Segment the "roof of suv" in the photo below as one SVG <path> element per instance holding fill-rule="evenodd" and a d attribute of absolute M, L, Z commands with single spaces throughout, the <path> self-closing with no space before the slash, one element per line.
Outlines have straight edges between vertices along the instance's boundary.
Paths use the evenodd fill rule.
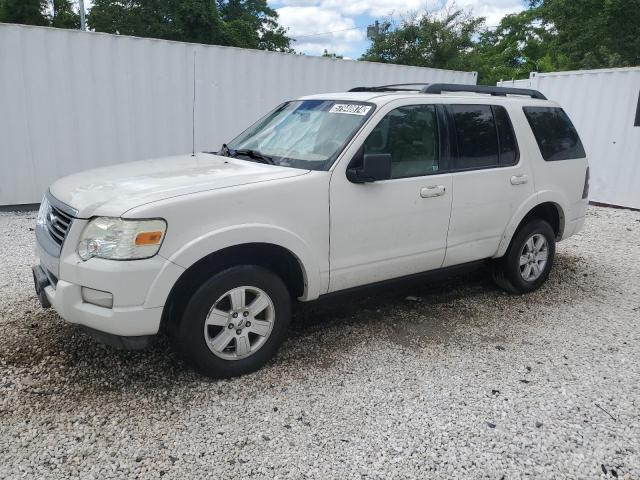
<path fill-rule="evenodd" d="M 441 100 L 455 98 L 457 103 L 464 100 L 472 100 L 468 103 L 474 103 L 479 99 L 491 98 L 492 103 L 515 103 L 519 104 L 535 102 L 535 104 L 550 103 L 544 96 L 535 90 L 521 89 L 513 89 L 497 87 L 489 87 L 469 85 L 431 84 L 438 93 L 423 93 L 420 89 L 406 88 L 402 86 L 374 87 L 360 87 L 347 92 L 340 92 L 319 94 L 301 97 L 305 100 L 334 100 L 368 102 L 382 105 L 396 99 L 413 98 L 423 99 L 428 97 Z M 459 91 L 446 91 L 447 88 L 455 89 Z"/>

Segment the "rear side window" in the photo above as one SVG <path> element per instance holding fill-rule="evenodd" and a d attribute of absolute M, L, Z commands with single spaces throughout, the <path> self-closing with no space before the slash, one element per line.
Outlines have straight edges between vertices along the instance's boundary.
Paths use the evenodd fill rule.
<path fill-rule="evenodd" d="M 454 162 L 454 169 L 469 169 L 490 167 L 499 165 L 499 148 L 495 121 L 491 106 L 487 105 L 450 105 L 449 109 L 453 118 L 454 129 L 458 150 L 458 154 Z"/>
<path fill-rule="evenodd" d="M 523 107 L 525 115 L 531 127 L 543 157 L 547 161 L 552 161 L 582 158 L 586 156 L 584 149 L 576 130 L 569 118 L 562 108 L 555 107 Z"/>

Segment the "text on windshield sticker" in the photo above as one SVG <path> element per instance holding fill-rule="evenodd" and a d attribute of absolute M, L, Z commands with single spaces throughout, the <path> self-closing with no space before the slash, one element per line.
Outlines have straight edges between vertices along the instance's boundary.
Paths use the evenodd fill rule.
<path fill-rule="evenodd" d="M 347 114 L 364 116 L 369 112 L 372 107 L 367 105 L 351 104 L 336 104 L 332 106 L 329 112 L 332 113 L 340 113 Z"/>

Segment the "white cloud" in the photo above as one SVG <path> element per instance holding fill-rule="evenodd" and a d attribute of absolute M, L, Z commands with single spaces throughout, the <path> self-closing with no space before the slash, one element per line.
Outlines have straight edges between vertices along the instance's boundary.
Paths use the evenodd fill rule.
<path fill-rule="evenodd" d="M 471 10 L 474 16 L 481 16 L 486 18 L 486 25 L 490 27 L 495 27 L 505 15 L 519 12 L 525 9 L 525 7 L 520 0 L 502 0 L 484 1 L 478 0 L 466 1 L 462 0 L 458 2 L 459 7 L 463 8 L 466 10 Z"/>
<path fill-rule="evenodd" d="M 426 8 L 437 8 L 436 5 L 442 3 L 438 0 L 434 1 L 416 0 L 357 0 L 353 1 L 335 0 L 324 0 L 320 3 L 326 8 L 334 8 L 347 15 L 356 15 L 367 14 L 374 17 L 382 17 L 397 14 L 402 14 L 409 11 L 422 10 Z"/>
<path fill-rule="evenodd" d="M 294 48 L 298 51 L 310 54 L 322 54 L 325 49 L 332 53 L 343 54 L 351 50 L 354 44 L 365 39 L 365 34 L 356 27 L 355 21 L 351 18 L 344 16 L 337 11 L 317 6 L 286 6 L 278 9 L 279 23 L 289 28 L 288 35 L 295 39 Z"/>

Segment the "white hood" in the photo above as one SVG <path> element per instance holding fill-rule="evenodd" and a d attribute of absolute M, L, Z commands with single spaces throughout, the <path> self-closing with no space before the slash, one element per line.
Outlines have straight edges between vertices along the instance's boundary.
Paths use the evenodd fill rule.
<path fill-rule="evenodd" d="M 135 207 L 148 203 L 172 197 L 200 192 L 209 190 L 291 177 L 305 174 L 309 171 L 263 164 L 204 153 L 198 153 L 193 155 L 184 155 L 122 164 L 86 171 L 63 178 L 55 182 L 50 188 L 51 194 L 59 200 L 77 210 L 79 218 L 87 218 L 94 215 L 118 216 Z"/>

